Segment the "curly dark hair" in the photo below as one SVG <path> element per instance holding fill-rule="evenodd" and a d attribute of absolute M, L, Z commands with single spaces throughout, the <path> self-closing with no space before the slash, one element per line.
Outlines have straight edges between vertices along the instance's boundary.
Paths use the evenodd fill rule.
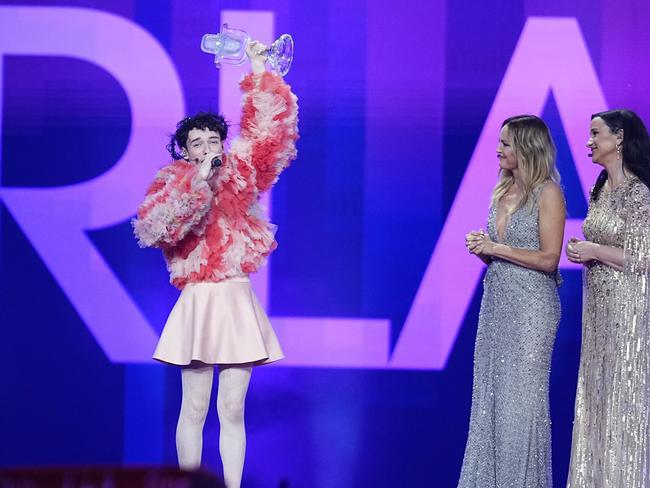
<path fill-rule="evenodd" d="M 189 133 L 193 129 L 198 129 L 202 130 L 207 129 L 219 133 L 222 141 L 226 141 L 228 130 L 228 125 L 223 116 L 213 112 L 200 112 L 195 115 L 186 117 L 177 123 L 175 132 L 170 135 L 170 139 L 166 149 L 174 160 L 182 159 L 182 155 L 177 150 L 187 149 L 186 145 Z"/>
<path fill-rule="evenodd" d="M 630 110 L 622 109 L 616 109 L 597 113 L 592 115 L 591 119 L 601 118 L 613 134 L 622 129 L 624 134 L 622 146 L 623 168 L 638 177 L 646 186 L 650 189 L 650 137 L 646 128 L 639 116 Z M 607 170 L 602 170 L 597 179 L 591 195 L 591 200 L 596 201 L 608 177 Z"/>

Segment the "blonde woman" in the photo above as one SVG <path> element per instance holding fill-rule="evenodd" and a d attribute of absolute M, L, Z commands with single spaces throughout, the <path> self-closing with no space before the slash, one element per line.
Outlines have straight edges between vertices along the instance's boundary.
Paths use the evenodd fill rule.
<path fill-rule="evenodd" d="M 497 153 L 500 169 L 499 180 L 493 192 L 487 230 L 470 231 L 465 238 L 468 250 L 487 264 L 475 349 L 471 418 L 468 439 L 459 484 L 461 488 L 531 487 L 542 488 L 552 486 L 548 384 L 551 355 L 560 314 L 558 263 L 561 255 L 565 220 L 565 204 L 555 164 L 556 150 L 547 126 L 540 118 L 528 114 L 505 119 L 500 133 Z"/>

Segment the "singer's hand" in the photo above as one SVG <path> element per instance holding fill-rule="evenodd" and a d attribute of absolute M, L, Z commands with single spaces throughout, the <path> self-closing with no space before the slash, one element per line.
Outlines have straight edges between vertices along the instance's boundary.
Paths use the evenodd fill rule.
<path fill-rule="evenodd" d="M 202 179 L 207 179 L 211 177 L 213 173 L 212 160 L 216 157 L 221 157 L 221 155 L 214 152 L 209 152 L 204 158 L 199 167 L 199 174 Z"/>
<path fill-rule="evenodd" d="M 260 42 L 255 40 L 252 40 L 247 44 L 246 49 L 246 53 L 251 63 L 251 68 L 253 72 L 257 74 L 261 73 L 265 71 L 265 63 L 268 57 L 268 50 L 267 46 Z"/>

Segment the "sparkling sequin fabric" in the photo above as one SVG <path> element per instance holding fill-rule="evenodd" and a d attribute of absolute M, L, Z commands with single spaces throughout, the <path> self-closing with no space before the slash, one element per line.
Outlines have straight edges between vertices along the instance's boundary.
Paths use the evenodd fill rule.
<path fill-rule="evenodd" d="M 622 272 L 597 261 L 584 269 L 582 346 L 574 420 L 571 462 L 568 483 L 569 488 L 638 488 L 650 486 L 649 415 L 650 402 L 648 384 L 650 377 L 650 294 L 649 287 L 650 265 L 650 190 L 635 177 L 611 192 L 603 189 L 597 201 L 591 203 L 583 228 L 585 237 L 591 241 L 624 249 L 625 268 Z"/>
<path fill-rule="evenodd" d="M 495 259 L 490 264 L 484 279 L 484 290 L 479 317 L 474 360 L 474 374 L 469 434 L 458 488 L 545 488 L 552 486 L 551 465 L 551 446 L 548 392 L 550 360 L 560 313 L 558 290 L 559 275 L 545 273 L 520 266 L 503 260 Z M 521 208 L 512 214 L 505 228 L 503 243 L 513 247 L 536 250 L 540 248 L 539 242 L 537 197 L 540 192 L 538 188 L 532 209 Z M 489 213 L 488 228 L 491 239 L 499 243 L 495 225 L 496 209 L 492 208 Z"/>

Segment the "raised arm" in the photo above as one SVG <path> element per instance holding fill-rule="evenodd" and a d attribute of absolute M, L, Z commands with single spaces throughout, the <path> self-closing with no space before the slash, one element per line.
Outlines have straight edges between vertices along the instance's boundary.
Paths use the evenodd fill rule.
<path fill-rule="evenodd" d="M 297 99 L 289 87 L 280 76 L 264 70 L 256 60 L 251 58 L 252 73 L 248 74 L 240 84 L 243 94 L 243 103 L 240 134 L 231 147 L 231 154 L 240 159 L 250 161 L 256 172 L 256 185 L 260 192 L 268 190 L 277 180 L 280 173 L 296 156 L 295 142 L 298 138 L 298 116 Z"/>
<path fill-rule="evenodd" d="M 198 166 L 184 161 L 178 161 L 161 169 L 147 191 L 145 199 L 138 208 L 137 217 L 131 221 L 140 247 L 172 247 L 185 237 L 192 229 L 196 231 L 199 223 L 209 210 L 213 194 L 203 174 L 199 172 Z"/>

